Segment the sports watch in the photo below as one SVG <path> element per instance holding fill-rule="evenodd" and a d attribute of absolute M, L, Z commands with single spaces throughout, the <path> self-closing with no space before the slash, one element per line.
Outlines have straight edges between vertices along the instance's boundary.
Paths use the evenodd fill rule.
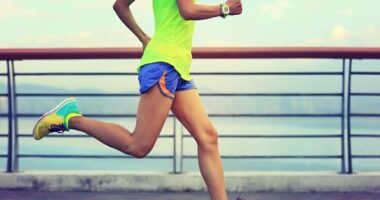
<path fill-rule="evenodd" d="M 221 10 L 221 17 L 225 18 L 230 14 L 230 10 L 229 6 L 225 3 L 224 4 L 220 4 Z"/>

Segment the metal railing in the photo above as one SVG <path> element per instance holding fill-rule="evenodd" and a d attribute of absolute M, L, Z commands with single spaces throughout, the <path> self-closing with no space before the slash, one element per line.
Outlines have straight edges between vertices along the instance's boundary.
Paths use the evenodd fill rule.
<path fill-rule="evenodd" d="M 249 135 L 233 134 L 221 135 L 220 138 L 267 138 L 290 139 L 304 138 L 316 139 L 325 138 L 340 139 L 340 154 L 334 155 L 232 155 L 222 155 L 223 159 L 239 158 L 246 159 L 333 159 L 340 160 L 340 173 L 353 173 L 353 159 L 379 159 L 380 155 L 361 155 L 353 154 L 352 147 L 352 140 L 356 138 L 379 138 L 380 134 L 363 134 L 351 133 L 351 119 L 355 117 L 380 117 L 380 114 L 366 113 L 351 113 L 351 98 L 357 96 L 380 96 L 380 93 L 368 93 L 352 92 L 352 76 L 361 75 L 380 75 L 380 72 L 352 72 L 353 60 L 366 59 L 380 59 L 380 48 L 295 48 L 194 48 L 193 53 L 194 59 L 290 59 L 342 59 L 341 71 L 337 72 L 206 72 L 193 73 L 193 75 L 204 76 L 237 76 L 241 75 L 254 76 L 290 76 L 332 76 L 341 78 L 341 92 L 313 93 L 296 92 L 286 93 L 201 93 L 200 96 L 225 97 L 328 97 L 340 98 L 340 112 L 316 114 L 304 113 L 293 113 L 277 114 L 269 113 L 259 114 L 255 113 L 245 114 L 227 114 L 209 113 L 210 117 L 271 117 L 286 118 L 290 117 L 309 118 L 334 118 L 340 120 L 340 134 L 313 134 L 291 135 L 287 134 L 275 135 Z M 17 99 L 23 97 L 71 96 L 100 97 L 136 97 L 140 94 L 120 93 L 105 94 L 97 93 L 56 93 L 52 94 L 46 93 L 21 93 L 16 91 L 16 77 L 23 76 L 133 76 L 137 73 L 129 73 L 113 72 L 107 73 L 89 72 L 73 73 L 69 72 L 61 73 L 15 73 L 15 61 L 26 60 L 49 60 L 104 59 L 137 59 L 141 57 L 141 50 L 136 48 L 116 48 L 102 49 L 91 48 L 87 49 L 0 49 L 0 60 L 6 61 L 7 73 L 0 73 L 0 77 L 7 77 L 7 92 L 0 95 L 0 97 L 8 97 L 8 113 L 0 113 L 0 118 L 8 118 L 8 133 L 0 133 L 0 138 L 8 138 L 8 153 L 0 156 L 7 159 L 7 172 L 18 172 L 18 158 L 94 158 L 98 159 L 111 158 L 128 158 L 128 156 L 108 155 L 62 155 L 18 154 L 18 138 L 23 137 L 32 137 L 31 133 L 19 133 L 18 121 L 20 117 L 39 117 L 41 113 L 18 113 L 17 108 Z M 148 156 L 148 158 L 161 159 L 173 159 L 173 173 L 182 173 L 182 163 L 184 159 L 193 159 L 197 156 L 183 154 L 182 147 L 184 138 L 191 137 L 188 135 L 184 135 L 181 126 L 173 115 L 169 116 L 173 121 L 173 134 L 160 136 L 173 139 L 173 155 Z M 89 117 L 135 117 L 135 115 L 123 114 L 90 114 Z M 80 135 L 65 135 L 49 137 L 66 137 L 75 138 L 88 136 Z"/>

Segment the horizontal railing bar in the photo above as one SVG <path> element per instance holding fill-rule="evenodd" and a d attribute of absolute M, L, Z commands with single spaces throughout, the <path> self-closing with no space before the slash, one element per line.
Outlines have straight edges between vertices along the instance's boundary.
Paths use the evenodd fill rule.
<path fill-rule="evenodd" d="M 340 117 L 343 115 L 341 114 L 209 114 L 210 117 Z"/>
<path fill-rule="evenodd" d="M 351 117 L 380 117 L 380 114 L 376 114 L 364 113 L 351 113 Z"/>
<path fill-rule="evenodd" d="M 336 96 L 341 96 L 344 94 L 340 93 L 201 93 L 200 96 L 327 96 L 331 97 Z"/>
<path fill-rule="evenodd" d="M 7 156 L 8 155 L 0 154 L 0 158 L 6 158 Z"/>
<path fill-rule="evenodd" d="M 263 75 L 343 75 L 343 73 L 341 72 L 192 72 L 191 75 L 201 76 L 206 75 L 218 76 L 223 75 L 236 75 L 240 76 L 249 75 L 258 75 L 256 76 Z M 139 73 L 133 72 L 41 72 L 37 73 L 27 72 L 18 72 L 20 73 L 16 73 L 13 75 L 20 76 L 133 76 L 138 74 Z"/>
<path fill-rule="evenodd" d="M 101 117 L 108 118 L 106 117 L 115 118 L 119 118 L 117 117 L 124 118 L 133 118 L 137 116 L 136 114 L 85 114 L 86 117 L 103 118 Z M 33 117 L 40 117 L 44 114 L 38 114 L 26 113 L 22 113 L 20 114 L 16 114 L 16 117 L 22 117 L 26 118 Z M 169 114 L 168 117 L 174 117 L 174 115 L 173 114 Z"/>
<path fill-rule="evenodd" d="M 210 114 L 207 116 L 212 117 L 340 117 L 343 115 L 341 114 Z M 91 117 L 108 117 L 112 118 L 121 117 L 136 117 L 136 114 L 87 114 L 84 116 Z M 43 115 L 41 114 L 35 114 L 21 113 L 16 115 L 16 117 L 39 117 Z M 168 115 L 168 117 L 172 117 L 175 115 Z"/>
<path fill-rule="evenodd" d="M 221 158 L 226 159 L 268 159 L 335 159 L 342 158 L 342 156 L 340 155 L 323 156 L 323 155 L 300 155 L 288 155 L 270 156 L 265 156 L 261 155 L 253 156 L 249 155 L 245 156 L 230 156 L 222 155 Z M 184 155 L 183 158 L 186 159 L 194 159 L 198 158 L 197 156 L 193 155 Z"/>
<path fill-rule="evenodd" d="M 334 135 L 224 135 L 222 134 L 217 137 L 222 138 L 302 138 L 339 138 L 343 136 L 338 134 Z M 85 135 L 72 135 L 66 134 L 64 135 L 49 135 L 46 137 L 51 138 L 49 137 L 54 138 L 56 137 L 61 138 L 91 138 L 91 136 Z M 32 136 L 34 135 L 30 134 L 20 133 L 22 134 L 18 134 L 18 137 L 24 137 L 29 138 L 34 137 Z M 175 136 L 173 135 L 161 135 L 158 137 L 163 138 L 172 138 Z M 182 137 L 188 138 L 192 138 L 192 136 L 190 135 L 185 135 Z M 0 137 L 6 137 L 9 135 L 5 134 L 1 134 Z M 380 137 L 380 135 L 374 136 L 362 136 L 365 137 Z M 357 136 L 355 135 L 351 135 L 355 137 L 360 137 L 361 135 Z"/>
<path fill-rule="evenodd" d="M 59 135 L 51 135 L 45 136 L 48 138 L 93 138 L 92 136 L 86 135 L 78 135 L 63 134 Z M 31 134 L 22 133 L 17 135 L 19 137 L 29 138 L 31 138 L 34 136 Z M 173 135 L 160 135 L 157 137 L 162 138 L 172 138 L 175 136 Z"/>
<path fill-rule="evenodd" d="M 0 73 L 0 76 L 7 76 L 9 74 L 5 73 Z"/>
<path fill-rule="evenodd" d="M 127 155 L 52 155 L 34 154 L 19 154 L 18 157 L 21 158 L 90 158 L 99 159 L 97 158 L 107 159 L 105 158 L 112 159 L 119 159 L 134 158 L 134 157 Z M 174 157 L 172 156 L 155 156 L 151 155 L 153 156 L 148 156 L 144 158 L 157 159 L 171 159 Z"/>
<path fill-rule="evenodd" d="M 352 158 L 367 159 L 380 159 L 380 155 L 352 155 Z"/>
<path fill-rule="evenodd" d="M 136 114 L 87 114 L 84 116 L 89 117 L 103 117 L 107 118 L 108 117 L 112 118 L 123 117 L 136 117 Z M 20 113 L 15 115 L 17 116 L 15 117 L 40 117 L 44 114 L 34 114 L 24 113 Z M 171 117 L 171 115 L 168 116 Z"/>
<path fill-rule="evenodd" d="M 0 137 L 8 137 L 8 134 L 2 133 L 1 132 Z"/>
<path fill-rule="evenodd" d="M 107 93 L 109 94 L 103 93 L 16 93 L 18 94 L 14 94 L 18 97 L 46 97 L 71 96 L 75 96 L 80 97 L 78 96 L 85 97 L 136 97 L 140 96 L 140 94 L 122 93 Z"/>
<path fill-rule="evenodd" d="M 340 134 L 330 135 L 326 134 L 314 135 L 227 135 L 219 134 L 218 137 L 221 138 L 302 138 L 300 139 L 305 138 L 340 138 L 343 136 Z M 185 134 L 187 135 L 182 136 L 186 138 L 190 138 L 193 136 Z"/>
<path fill-rule="evenodd" d="M 364 138 L 380 138 L 380 134 L 351 134 L 351 137 Z"/>
<path fill-rule="evenodd" d="M 366 48 L 328 47 L 230 47 L 226 48 L 218 47 L 216 48 L 193 48 L 192 53 L 193 58 L 198 59 L 221 59 L 266 58 L 281 58 L 288 59 L 295 58 L 299 59 L 304 58 L 335 59 L 380 59 L 380 48 Z M 45 59 L 128 59 L 140 59 L 142 55 L 142 48 L 46 48 L 44 49 L 41 48 L 37 49 L 0 49 L 0 60 Z"/>
<path fill-rule="evenodd" d="M 45 97 L 66 96 L 70 96 L 97 97 L 135 97 L 140 96 L 140 94 L 120 93 L 66 93 L 17 93 L 16 96 L 21 97 Z M 326 96 L 330 97 L 337 96 L 341 96 L 344 94 L 340 93 L 201 93 L 200 96 L 233 96 L 231 97 L 240 96 Z"/>
<path fill-rule="evenodd" d="M 380 72 L 351 72 L 351 75 L 380 75 Z"/>
<path fill-rule="evenodd" d="M 111 72 L 78 72 L 74 73 L 66 72 L 51 72 L 42 73 L 44 72 L 38 73 L 29 73 L 26 72 L 22 73 L 16 73 L 13 75 L 20 76 L 134 76 L 138 74 L 134 72 L 133 73 Z"/>
<path fill-rule="evenodd" d="M 380 96 L 380 93 L 370 93 L 358 92 L 354 92 L 356 93 L 351 93 L 351 96 Z"/>
<path fill-rule="evenodd" d="M 194 72 L 190 74 L 193 75 L 213 75 L 211 76 L 218 75 L 236 75 L 240 76 L 251 75 L 255 75 L 259 76 L 264 75 L 271 75 L 269 76 L 276 75 L 306 75 L 343 75 L 343 73 L 341 72 Z"/>
<path fill-rule="evenodd" d="M 0 117 L 8 117 L 8 114 L 0 114 Z"/>
<path fill-rule="evenodd" d="M 326 134 L 314 135 L 225 135 L 221 134 L 217 136 L 220 138 L 339 138 L 343 136 L 339 134 L 331 135 Z M 63 135 L 49 135 L 45 137 L 54 137 L 73 138 L 91 138 L 91 136 L 85 135 L 74 135 L 67 134 Z M 18 137 L 33 137 L 33 135 L 31 134 L 22 133 L 18 134 Z M 158 137 L 167 138 L 171 138 L 175 136 L 173 135 L 161 135 Z M 192 138 L 192 136 L 187 134 L 182 137 L 188 138 Z M 5 134 L 0 134 L 0 137 L 6 137 L 9 135 Z M 357 135 L 353 135 L 351 136 L 355 136 Z M 380 135 L 376 135 L 379 136 L 380 138 Z"/>

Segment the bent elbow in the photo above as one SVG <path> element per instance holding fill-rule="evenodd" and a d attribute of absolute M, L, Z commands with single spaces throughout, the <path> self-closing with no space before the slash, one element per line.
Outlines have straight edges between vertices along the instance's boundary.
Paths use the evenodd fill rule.
<path fill-rule="evenodd" d="M 183 19 L 186 20 L 192 20 L 194 19 L 193 12 L 189 9 L 182 9 L 181 11 L 180 9 L 180 14 Z"/>
<path fill-rule="evenodd" d="M 113 10 L 116 11 L 120 9 L 121 3 L 119 0 L 116 0 L 113 5 Z"/>

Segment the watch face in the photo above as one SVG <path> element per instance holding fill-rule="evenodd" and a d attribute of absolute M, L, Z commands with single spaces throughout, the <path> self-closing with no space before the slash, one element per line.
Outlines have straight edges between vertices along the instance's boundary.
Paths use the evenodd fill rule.
<path fill-rule="evenodd" d="M 228 6 L 223 6 L 222 12 L 225 14 L 229 14 L 230 11 Z"/>

